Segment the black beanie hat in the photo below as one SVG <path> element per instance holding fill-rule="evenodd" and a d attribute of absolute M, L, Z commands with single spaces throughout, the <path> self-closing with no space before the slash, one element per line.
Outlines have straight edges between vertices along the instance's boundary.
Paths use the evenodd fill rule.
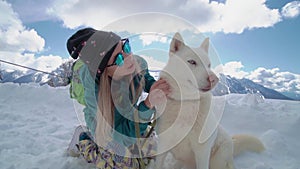
<path fill-rule="evenodd" d="M 81 50 L 84 45 L 85 42 L 94 34 L 96 30 L 92 28 L 85 28 L 80 30 L 79 30 L 74 34 L 67 40 L 67 49 L 70 55 L 73 59 L 77 59 L 79 54 Z"/>
<path fill-rule="evenodd" d="M 92 28 L 85 28 L 78 31 L 68 39 L 67 43 L 67 47 L 70 54 L 72 58 L 76 59 L 79 57 L 88 67 L 90 71 L 92 76 L 96 79 L 97 76 L 102 73 L 106 66 L 116 46 L 121 39 L 119 36 L 112 32 L 99 31 Z"/>

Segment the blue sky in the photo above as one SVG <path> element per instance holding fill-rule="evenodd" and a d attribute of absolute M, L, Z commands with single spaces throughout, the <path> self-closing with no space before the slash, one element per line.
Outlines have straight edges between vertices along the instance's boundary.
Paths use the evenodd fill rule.
<path fill-rule="evenodd" d="M 5 0 L 0 2 L 1 13 L 0 18 L 0 59 L 33 67 L 48 71 L 55 68 L 65 59 L 69 57 L 66 48 L 66 40 L 78 29 L 86 26 L 90 26 L 99 29 L 110 29 L 119 33 L 127 31 L 128 35 L 134 35 L 144 32 L 152 32 L 154 36 L 139 36 L 133 39 L 135 50 L 142 50 L 150 47 L 159 49 L 164 48 L 163 54 L 167 55 L 168 44 L 175 31 L 182 31 L 187 24 L 209 37 L 222 64 L 225 73 L 240 78 L 245 77 L 279 91 L 287 91 L 300 92 L 300 45 L 299 41 L 300 15 L 300 1 L 282 0 L 204 0 L 189 0 L 185 1 L 173 0 L 162 1 L 158 0 L 149 1 L 113 1 L 103 2 L 91 0 L 82 1 L 60 0 L 47 0 L 43 1 L 33 0 Z M 155 50 L 148 60 L 153 67 L 158 67 L 164 59 L 159 56 L 160 50 Z M 142 15 L 146 12 L 157 12 L 155 14 Z M 168 20 L 151 19 L 156 18 L 164 18 Z M 1 63 L 2 68 L 7 66 Z"/>

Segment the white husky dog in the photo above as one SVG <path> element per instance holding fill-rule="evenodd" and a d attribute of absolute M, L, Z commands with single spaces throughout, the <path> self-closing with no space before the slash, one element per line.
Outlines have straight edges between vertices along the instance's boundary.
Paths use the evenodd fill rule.
<path fill-rule="evenodd" d="M 215 87 L 219 80 L 216 75 L 212 72 L 210 60 L 208 56 L 209 42 L 208 38 L 197 48 L 191 48 L 184 43 L 180 34 L 176 32 L 170 45 L 169 58 L 168 62 L 159 76 L 166 80 L 172 89 L 172 93 L 168 96 L 166 104 L 161 107 L 157 107 L 157 110 L 160 115 L 158 122 L 158 133 L 160 138 L 158 144 L 158 153 L 161 154 L 157 156 L 156 165 L 157 168 L 162 168 L 166 152 L 171 152 L 177 161 L 175 168 L 180 168 L 184 166 L 186 168 L 209 169 L 234 169 L 233 156 L 242 151 L 247 150 L 260 152 L 264 149 L 263 145 L 257 138 L 245 135 L 239 135 L 232 138 L 227 134 L 223 128 L 217 125 L 213 128 L 206 130 L 207 138 L 199 142 L 200 134 L 205 126 L 214 126 L 205 122 L 208 117 L 213 121 L 213 116 L 209 116 L 209 112 L 211 105 L 212 96 L 210 91 Z"/>

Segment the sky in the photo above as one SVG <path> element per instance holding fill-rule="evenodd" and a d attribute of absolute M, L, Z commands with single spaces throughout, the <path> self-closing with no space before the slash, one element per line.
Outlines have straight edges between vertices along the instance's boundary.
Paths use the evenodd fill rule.
<path fill-rule="evenodd" d="M 284 0 L 189 0 L 182 1 L 174 0 L 130 1 L 126 0 L 101 2 L 96 0 L 46 0 L 42 1 L 34 0 L 0 0 L 0 59 L 32 67 L 46 71 L 51 71 L 60 65 L 65 60 L 70 58 L 66 48 L 66 40 L 79 29 L 85 27 L 91 27 L 101 30 L 113 31 L 124 37 L 131 37 L 133 51 L 145 56 L 151 68 L 162 68 L 167 59 L 169 43 L 174 32 L 181 32 L 186 42 L 198 46 L 205 37 L 210 37 L 213 59 L 224 73 L 239 78 L 247 78 L 263 85 L 281 92 L 293 92 L 300 93 L 300 45 L 299 41 L 300 15 L 300 1 Z M 0 62 L 2 68 L 17 69 Z"/>

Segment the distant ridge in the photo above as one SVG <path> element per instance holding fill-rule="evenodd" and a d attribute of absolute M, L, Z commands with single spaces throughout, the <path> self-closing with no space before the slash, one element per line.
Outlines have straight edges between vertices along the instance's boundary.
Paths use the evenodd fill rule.
<path fill-rule="evenodd" d="M 256 93 L 260 94 L 265 97 L 263 98 L 274 99 L 291 100 L 295 100 L 289 97 L 288 97 L 281 93 L 269 88 L 267 88 L 248 79 L 242 78 L 244 79 L 239 79 L 232 77 L 228 75 L 221 74 L 219 78 L 220 78 L 220 84 L 219 82 L 213 92 L 214 95 L 222 95 L 232 93 L 244 94 L 249 93 Z"/>
<path fill-rule="evenodd" d="M 24 72 L 16 70 L 14 71 L 0 70 L 0 83 L 5 83 L 9 82 L 22 84 L 23 83 L 37 83 L 41 85 L 47 84 L 53 87 L 64 86 L 68 85 L 69 80 L 71 76 L 71 70 L 73 59 L 64 63 L 59 67 L 55 70 L 50 73 L 57 75 L 55 76 L 51 75 L 32 71 L 28 72 Z M 300 100 L 300 96 L 298 99 L 289 97 L 281 93 L 269 88 L 267 88 L 248 79 L 237 79 L 228 75 L 220 74 L 220 81 L 212 92 L 215 96 L 225 95 L 231 93 L 245 94 L 250 93 L 256 93 L 260 94 L 265 98 L 271 99 L 294 100 Z M 150 74 L 157 79 L 159 78 L 159 70 L 150 70 Z M 291 97 L 292 95 L 290 92 L 289 94 Z"/>

